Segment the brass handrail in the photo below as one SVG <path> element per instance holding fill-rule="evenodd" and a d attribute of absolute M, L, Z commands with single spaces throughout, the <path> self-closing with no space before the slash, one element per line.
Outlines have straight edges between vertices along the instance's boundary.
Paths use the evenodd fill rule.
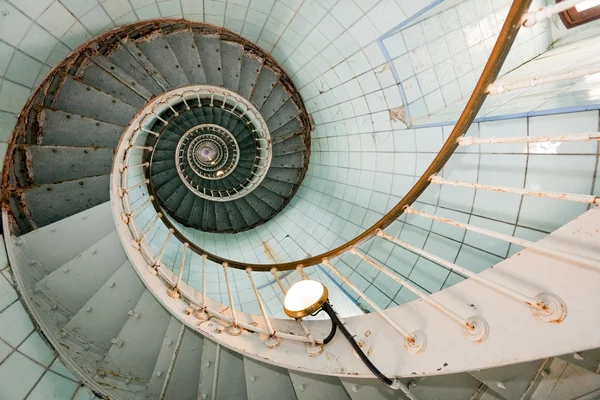
<path fill-rule="evenodd" d="M 190 249 L 200 255 L 206 254 L 208 259 L 220 265 L 226 262 L 231 268 L 242 269 L 251 268 L 255 271 L 269 272 L 273 268 L 282 271 L 295 269 L 299 265 L 306 267 L 322 263 L 323 259 L 329 259 L 334 258 L 376 235 L 377 229 L 383 229 L 395 221 L 404 211 L 405 207 L 412 205 L 430 184 L 429 177 L 441 171 L 458 146 L 457 139 L 465 134 L 472 123 L 488 95 L 486 91 L 489 85 L 495 81 L 518 33 L 521 26 L 522 17 L 529 8 L 532 0 L 514 0 L 494 47 L 474 90 L 450 135 L 430 165 L 418 181 L 396 206 L 372 226 L 353 239 L 342 245 L 319 255 L 300 260 L 275 264 L 256 264 L 230 260 L 208 252 L 191 242 L 171 223 L 158 203 L 156 194 L 151 184 L 148 185 L 149 196 L 154 196 L 153 205 L 157 213 L 163 213 L 162 220 L 166 227 L 174 230 L 173 235 L 182 242 L 190 244 Z"/>

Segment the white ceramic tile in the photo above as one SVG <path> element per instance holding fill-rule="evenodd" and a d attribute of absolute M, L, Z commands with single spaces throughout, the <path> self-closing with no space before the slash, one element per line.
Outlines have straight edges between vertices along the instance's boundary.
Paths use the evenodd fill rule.
<path fill-rule="evenodd" d="M 0 310 L 7 308 L 10 304 L 17 300 L 17 295 L 15 291 L 9 282 L 4 276 L 0 276 Z"/>
<path fill-rule="evenodd" d="M 27 394 L 35 384 L 38 379 L 42 376 L 44 369 L 40 366 L 17 352 L 13 352 L 0 366 L 0 387 L 2 387 L 2 394 L 8 399 L 24 399 Z"/>
<path fill-rule="evenodd" d="M 351 0 L 340 0 L 337 4 L 331 11 L 332 15 L 337 19 L 344 28 L 348 28 L 361 17 L 363 13 L 361 9 Z"/>
<path fill-rule="evenodd" d="M 2 13 L 0 13 L 0 38 L 10 44 L 10 45 L 17 46 L 21 40 L 26 34 L 32 23 L 30 19 L 20 11 L 13 7 L 12 5 L 5 1 L 0 1 L 0 9 L 2 9 Z"/>
<path fill-rule="evenodd" d="M 37 20 L 40 25 L 56 37 L 61 38 L 71 27 L 76 21 L 75 17 L 59 2 L 55 1 L 44 12 Z"/>
<path fill-rule="evenodd" d="M 50 347 L 41 337 L 37 332 L 33 332 L 18 349 L 23 354 L 40 363 L 47 367 L 52 363 L 56 356 L 54 352 Z"/>
<path fill-rule="evenodd" d="M 429 93 L 430 93 L 440 87 L 438 81 L 434 68 L 429 69 L 424 71 L 417 74 L 417 79 L 419 83 L 419 86 L 424 96 Z"/>

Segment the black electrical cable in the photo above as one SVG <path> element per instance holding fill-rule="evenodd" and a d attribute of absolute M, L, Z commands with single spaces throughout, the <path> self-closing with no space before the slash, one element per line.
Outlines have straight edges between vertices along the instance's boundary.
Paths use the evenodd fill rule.
<path fill-rule="evenodd" d="M 336 326 L 339 328 L 364 363 L 377 378 L 388 386 L 393 386 L 393 381 L 381 373 L 367 357 L 353 337 L 339 318 L 337 314 L 327 300 L 323 305 L 322 308 L 330 317 L 332 321 L 332 330 L 328 336 L 323 341 L 324 344 L 328 343 L 332 339 L 336 332 Z"/>

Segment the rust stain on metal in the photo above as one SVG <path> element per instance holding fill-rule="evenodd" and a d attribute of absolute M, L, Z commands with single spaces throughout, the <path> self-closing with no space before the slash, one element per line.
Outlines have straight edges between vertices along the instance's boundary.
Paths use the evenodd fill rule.
<path fill-rule="evenodd" d="M 368 329 L 365 333 L 365 337 L 369 337 L 371 335 L 371 331 L 369 330 Z"/>

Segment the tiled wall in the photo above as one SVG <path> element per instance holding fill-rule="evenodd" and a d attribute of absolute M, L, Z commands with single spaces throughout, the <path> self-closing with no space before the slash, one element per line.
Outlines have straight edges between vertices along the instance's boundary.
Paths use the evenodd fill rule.
<path fill-rule="evenodd" d="M 66 369 L 51 347 L 35 328 L 17 295 L 8 266 L 3 244 L 0 248 L 0 398 L 10 400 L 16 399 L 41 400 L 85 400 L 97 398 L 73 374 Z"/>
<path fill-rule="evenodd" d="M 436 122 L 455 121 L 474 88 L 495 43 L 512 1 L 506 0 L 445 0 L 433 7 L 417 18 L 403 26 L 395 33 L 382 41 L 387 51 L 408 107 L 410 121 L 415 127 Z M 546 50 L 551 43 L 550 29 L 547 20 L 531 28 L 521 29 L 502 70 L 508 71 L 532 59 Z M 537 0 L 532 3 L 531 9 L 540 7 L 544 1 Z"/>

